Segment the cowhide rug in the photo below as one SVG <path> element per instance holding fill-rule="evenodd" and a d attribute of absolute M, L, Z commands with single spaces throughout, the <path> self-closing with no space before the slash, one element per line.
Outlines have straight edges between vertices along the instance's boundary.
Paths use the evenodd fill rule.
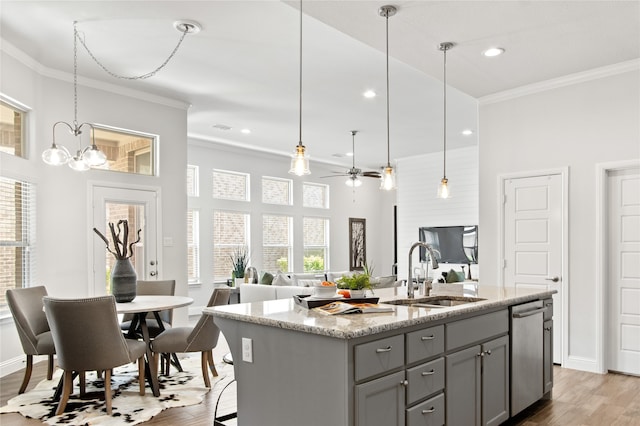
<path fill-rule="evenodd" d="M 62 373 L 60 369 L 55 370 L 52 380 L 43 380 L 33 389 L 9 400 L 6 406 L 0 408 L 0 413 L 18 412 L 26 417 L 37 419 L 48 425 L 102 425 L 106 426 L 123 425 L 134 425 L 148 420 L 162 411 L 169 408 L 200 404 L 209 389 L 205 387 L 200 368 L 200 356 L 181 359 L 184 372 L 180 373 L 172 366 L 171 376 L 159 376 L 160 396 L 154 397 L 149 387 L 146 387 L 144 396 L 139 395 L 136 363 L 114 369 L 112 377 L 112 416 L 107 415 L 104 399 L 104 380 L 97 378 L 96 372 L 86 373 L 87 393 L 95 392 L 95 399 L 80 399 L 77 379 L 74 383 L 74 393 L 69 400 L 64 413 L 59 416 L 54 416 L 58 401 L 53 401 L 52 397 Z M 233 367 L 223 363 L 216 365 L 219 376 L 212 379 L 212 389 L 216 392 L 233 378 Z"/>

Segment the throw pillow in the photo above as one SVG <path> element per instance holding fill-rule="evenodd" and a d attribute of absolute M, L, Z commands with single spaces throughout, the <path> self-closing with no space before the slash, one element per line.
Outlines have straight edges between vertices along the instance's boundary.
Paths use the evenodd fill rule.
<path fill-rule="evenodd" d="M 289 286 L 293 285 L 292 284 L 292 280 L 284 274 L 278 273 L 274 278 L 271 285 Z"/>
<path fill-rule="evenodd" d="M 274 279 L 274 275 L 270 273 L 265 271 L 261 274 L 259 281 L 260 284 L 269 285 L 271 285 Z"/>

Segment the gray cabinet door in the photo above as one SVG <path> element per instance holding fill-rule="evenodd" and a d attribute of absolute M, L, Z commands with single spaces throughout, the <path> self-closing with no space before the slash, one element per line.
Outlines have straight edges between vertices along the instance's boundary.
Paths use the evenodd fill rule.
<path fill-rule="evenodd" d="M 544 335 L 543 339 L 544 355 L 543 357 L 544 361 L 543 369 L 544 385 L 543 392 L 546 393 L 551 391 L 553 386 L 553 320 L 548 320 L 544 322 Z"/>
<path fill-rule="evenodd" d="M 509 418 L 509 339 L 507 335 L 482 344 L 482 424 L 486 426 L 491 426 L 498 425 Z"/>
<path fill-rule="evenodd" d="M 481 345 L 477 345 L 446 356 L 446 384 L 445 388 L 446 396 L 445 400 L 446 408 L 446 425 L 463 425 L 467 426 L 480 425 L 481 417 Z"/>
<path fill-rule="evenodd" d="M 405 426 L 405 384 L 404 386 L 405 375 L 404 370 L 355 386 L 355 426 Z"/>

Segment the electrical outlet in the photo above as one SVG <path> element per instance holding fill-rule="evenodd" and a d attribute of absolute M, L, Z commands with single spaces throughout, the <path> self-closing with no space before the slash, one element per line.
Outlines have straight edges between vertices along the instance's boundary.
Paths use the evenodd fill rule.
<path fill-rule="evenodd" d="M 251 363 L 253 362 L 252 343 L 252 339 L 248 338 L 242 338 L 242 360 L 246 362 Z"/>

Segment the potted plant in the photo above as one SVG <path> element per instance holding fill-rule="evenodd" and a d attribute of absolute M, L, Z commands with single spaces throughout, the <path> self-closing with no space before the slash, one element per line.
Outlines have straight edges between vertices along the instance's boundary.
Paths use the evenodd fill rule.
<path fill-rule="evenodd" d="M 364 297 L 366 290 L 373 290 L 370 280 L 373 269 L 365 263 L 363 266 L 363 273 L 356 272 L 350 276 L 344 275 L 337 280 L 336 279 L 336 284 L 339 289 L 348 289 L 351 298 Z"/>
<path fill-rule="evenodd" d="M 108 224 L 113 242 L 113 250 L 109 241 L 97 228 L 93 228 L 94 232 L 105 242 L 107 251 L 111 253 L 116 260 L 116 262 L 110 274 L 111 292 L 118 303 L 130 302 L 136 297 L 137 275 L 130 259 L 134 253 L 132 247 L 140 241 L 141 228 L 137 232 L 137 239 L 129 244 L 129 226 L 127 220 L 120 220 L 115 224 L 111 222 Z"/>
<path fill-rule="evenodd" d="M 240 283 L 244 282 L 245 271 L 248 265 L 249 257 L 248 251 L 246 246 L 239 246 L 234 250 L 230 256 L 231 263 L 232 267 L 232 278 L 234 283 Z"/>

